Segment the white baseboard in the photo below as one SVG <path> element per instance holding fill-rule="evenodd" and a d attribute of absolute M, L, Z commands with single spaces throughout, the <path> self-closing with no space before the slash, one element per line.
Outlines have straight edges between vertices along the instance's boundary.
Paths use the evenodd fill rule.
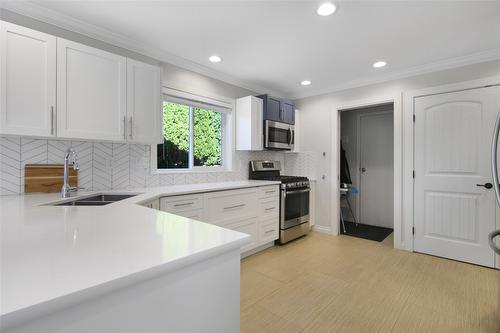
<path fill-rule="evenodd" d="M 333 233 L 330 227 L 327 227 L 318 225 L 314 225 L 312 228 L 312 230 L 318 232 L 332 235 Z"/>
<path fill-rule="evenodd" d="M 247 251 L 243 253 L 241 253 L 241 259 L 242 259 L 249 256 L 261 251 L 267 248 L 271 247 L 275 245 L 274 241 L 272 241 L 259 246 L 253 249 Z"/>

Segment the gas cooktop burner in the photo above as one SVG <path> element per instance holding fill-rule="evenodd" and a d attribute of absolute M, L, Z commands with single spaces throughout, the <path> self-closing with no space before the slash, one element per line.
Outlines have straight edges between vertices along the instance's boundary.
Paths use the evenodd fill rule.
<path fill-rule="evenodd" d="M 249 179 L 259 180 L 278 181 L 284 184 L 308 182 L 308 178 L 303 176 L 292 176 L 280 175 L 281 166 L 279 161 L 251 161 L 249 165 Z"/>

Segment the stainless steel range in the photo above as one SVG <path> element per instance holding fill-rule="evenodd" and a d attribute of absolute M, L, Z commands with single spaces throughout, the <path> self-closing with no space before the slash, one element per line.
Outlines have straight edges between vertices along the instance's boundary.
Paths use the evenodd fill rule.
<path fill-rule="evenodd" d="M 256 180 L 270 180 L 281 181 L 280 202 L 280 234 L 279 243 L 283 244 L 307 234 L 310 230 L 309 213 L 310 183 L 307 177 L 280 175 L 281 166 L 279 161 L 266 161 L 260 160 L 250 162 L 249 171 L 249 178 Z"/>

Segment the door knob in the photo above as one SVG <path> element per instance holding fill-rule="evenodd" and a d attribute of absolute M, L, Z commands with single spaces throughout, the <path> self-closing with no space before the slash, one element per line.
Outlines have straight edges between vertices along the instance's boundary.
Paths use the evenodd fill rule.
<path fill-rule="evenodd" d="M 362 173 L 366 172 L 366 168 L 362 167 L 361 170 Z"/>
<path fill-rule="evenodd" d="M 486 189 L 490 189 L 494 186 L 490 183 L 486 183 L 484 184 L 476 184 L 476 186 L 481 187 L 485 187 Z"/>

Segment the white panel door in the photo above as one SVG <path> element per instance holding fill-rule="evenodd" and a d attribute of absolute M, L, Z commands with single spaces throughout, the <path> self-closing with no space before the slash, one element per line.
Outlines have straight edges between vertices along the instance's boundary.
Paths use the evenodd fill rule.
<path fill-rule="evenodd" d="M 393 228 L 393 180 L 394 176 L 393 163 L 394 150 L 393 127 L 393 112 L 386 112 L 384 113 L 368 113 L 360 115 L 360 167 L 361 165 L 359 194 L 360 204 L 360 223 L 384 227 L 389 228 Z"/>
<path fill-rule="evenodd" d="M 6 22 L 1 22 L 0 51 L 1 71 L 0 133 L 5 134 L 40 136 L 50 136 L 55 134 L 54 122 L 56 101 L 56 37 L 52 36 Z"/>
<path fill-rule="evenodd" d="M 58 39 L 57 44 L 57 95 L 58 117 L 58 136 L 74 138 L 121 141 L 125 140 L 126 104 L 126 58 L 121 56 L 63 39 Z"/>
<path fill-rule="evenodd" d="M 127 59 L 127 104 L 128 128 L 127 132 L 129 141 L 154 144 L 163 142 L 162 131 L 162 109 L 161 86 L 161 68 L 130 59 Z"/>
<path fill-rule="evenodd" d="M 415 183 L 414 250 L 421 252 L 487 266 L 494 266 L 494 252 L 488 247 L 487 234 L 495 229 L 495 205 L 494 190 L 479 186 L 493 181 L 490 164 L 490 147 L 496 115 L 500 110 L 500 87 L 483 88 L 415 98 L 414 105 L 416 118 L 415 127 Z"/>

